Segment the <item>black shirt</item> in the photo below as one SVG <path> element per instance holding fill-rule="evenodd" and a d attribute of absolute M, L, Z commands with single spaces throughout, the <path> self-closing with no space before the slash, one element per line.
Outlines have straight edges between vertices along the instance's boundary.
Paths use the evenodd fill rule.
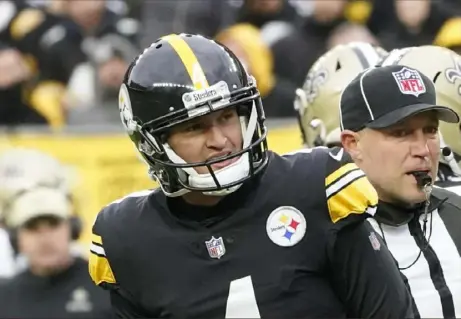
<path fill-rule="evenodd" d="M 61 273 L 48 277 L 37 277 L 27 270 L 10 279 L 0 283 L 0 318 L 110 318 L 112 315 L 108 293 L 96 288 L 92 283 L 88 275 L 88 261 L 77 258 L 70 268 Z"/>
<path fill-rule="evenodd" d="M 283 156 L 271 153 L 268 166 L 259 178 L 243 185 L 239 190 L 228 196 L 214 208 L 202 208 L 205 214 L 198 214 L 199 207 L 193 207 L 178 199 L 167 199 L 161 191 L 148 191 L 130 195 L 105 207 L 98 216 L 94 226 L 90 262 L 90 273 L 95 283 L 111 291 L 112 305 L 119 318 L 145 317 L 156 318 L 291 318 L 324 317 L 336 318 L 353 317 L 403 318 L 412 316 L 410 298 L 393 259 L 385 246 L 371 228 L 364 220 L 374 213 L 378 197 L 362 172 L 341 151 L 319 148 L 305 153 Z"/>

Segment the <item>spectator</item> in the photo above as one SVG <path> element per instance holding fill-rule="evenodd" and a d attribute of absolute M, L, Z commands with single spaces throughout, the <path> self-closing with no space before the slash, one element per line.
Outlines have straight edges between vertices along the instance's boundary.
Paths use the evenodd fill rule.
<path fill-rule="evenodd" d="M 326 46 L 326 40 L 332 30 L 344 20 L 343 15 L 343 11 L 347 3 L 346 0 L 334 0 L 330 1 L 314 0 L 312 3 L 313 9 L 310 16 L 305 17 L 300 28 L 294 27 L 283 36 L 281 36 L 270 45 L 274 56 L 274 68 L 276 76 L 292 83 L 296 87 L 302 86 L 306 75 L 313 62 L 324 53 Z M 271 25 L 267 25 L 262 30 L 263 34 L 268 33 L 267 29 Z M 294 99 L 294 91 L 292 97 Z"/>
<path fill-rule="evenodd" d="M 72 208 L 67 195 L 58 189 L 46 187 L 37 187 L 26 190 L 17 195 L 4 212 L 6 225 L 10 230 L 10 239 L 19 252 L 27 258 L 27 266 L 26 270 L 16 275 L 0 285 L 0 318 L 107 318 L 111 317 L 110 305 L 108 295 L 93 286 L 87 274 L 88 262 L 80 257 L 74 257 L 71 252 L 72 226 L 71 220 Z"/>
<path fill-rule="evenodd" d="M 446 10 L 442 2 L 433 2 L 429 0 L 395 0 L 387 5 L 393 6 L 390 8 L 392 15 L 386 25 L 381 26 L 381 30 L 377 30 L 377 35 L 385 49 L 389 50 L 402 47 L 423 45 L 432 43 L 438 31 L 445 21 L 451 17 L 452 13 Z M 380 12 L 375 12 L 377 16 Z"/>
<path fill-rule="evenodd" d="M 227 46 L 234 52 L 250 74 L 254 76 L 262 98 L 264 102 L 266 115 L 269 117 L 275 117 L 292 116 L 292 111 L 284 106 L 288 103 L 291 103 L 292 95 L 295 88 L 286 85 L 283 80 L 279 81 L 275 76 L 273 70 L 273 56 L 269 48 L 262 37 L 260 30 L 254 26 L 248 23 L 239 23 L 224 30 L 217 35 L 216 39 Z"/>
<path fill-rule="evenodd" d="M 329 50 L 340 44 L 346 44 L 352 42 L 364 42 L 369 43 L 375 45 L 379 45 L 379 43 L 375 36 L 371 33 L 367 27 L 363 25 L 351 23 L 349 22 L 345 22 L 333 29 L 330 35 L 327 40 L 326 46 L 327 50 Z"/>
<path fill-rule="evenodd" d="M 461 54 L 461 17 L 455 17 L 450 19 L 442 26 L 437 35 L 434 41 L 434 44 L 440 46 L 448 48 L 460 54 Z"/>
<path fill-rule="evenodd" d="M 0 156 L 0 225 L 3 229 L 8 230 L 5 218 L 8 213 L 8 207 L 22 194 L 32 188 L 35 188 L 39 186 L 57 189 L 71 200 L 71 204 L 77 203 L 76 184 L 71 170 L 49 155 L 33 149 L 21 148 L 13 148 L 6 145 Z M 0 254 L 6 257 L 1 259 L 3 267 L 10 264 L 13 270 L 8 270 L 8 274 L 17 273 L 24 265 L 24 258 L 15 250 L 13 255 L 9 242 L 2 241 L 0 245 Z M 79 213 L 75 205 L 72 220 L 74 226 L 74 230 L 78 230 L 80 222 L 79 217 Z M 78 248 L 79 244 L 75 241 L 73 244 L 73 250 L 78 256 Z M 76 233 L 74 237 L 79 237 Z"/>
<path fill-rule="evenodd" d="M 214 37 L 219 31 L 234 23 L 235 17 L 235 9 L 230 4 L 231 1 L 219 0 L 183 0 L 179 1 L 165 0 L 157 0 L 153 1 L 143 1 L 141 12 L 141 18 L 145 32 L 142 35 L 141 43 L 142 47 L 147 47 L 158 38 L 164 35 L 172 33 L 190 33 L 199 34 L 210 37 Z M 140 0 L 130 0 L 135 2 Z"/>
<path fill-rule="evenodd" d="M 296 25 L 301 24 L 301 17 L 298 13 L 295 7 L 286 0 L 244 0 L 237 14 L 237 22 L 245 23 L 249 23 L 258 28 L 263 27 L 266 23 L 274 21 L 284 21 Z"/>
<path fill-rule="evenodd" d="M 84 38 L 82 45 L 82 49 L 89 58 L 94 67 L 92 72 L 95 72 L 95 79 L 92 81 L 93 85 L 88 88 L 91 92 L 81 92 L 81 94 L 86 94 L 94 97 L 94 104 L 108 100 L 115 100 L 118 94 L 119 87 L 123 79 L 123 75 L 127 68 L 130 61 L 136 56 L 137 48 L 137 39 L 139 31 L 139 25 L 137 21 L 131 18 L 124 18 L 106 7 L 106 0 L 75 0 L 71 1 L 53 0 L 52 4 L 53 11 L 67 17 L 77 25 Z M 71 81 L 71 85 L 76 86 L 81 85 L 82 80 L 76 83 Z"/>
<path fill-rule="evenodd" d="M 250 74 L 252 74 L 255 78 L 262 97 L 267 96 L 273 88 L 274 84 L 273 66 L 272 55 L 269 48 L 266 45 L 261 37 L 259 29 L 247 23 L 240 23 L 232 26 L 220 32 L 216 37 L 217 40 L 225 45 L 234 52 Z"/>
<path fill-rule="evenodd" d="M 32 7 L 21 1 L 0 1 L 0 10 L 3 19 L 0 29 L 0 125 L 41 124 L 48 124 L 54 128 L 61 128 L 66 122 L 66 114 L 63 102 L 66 91 L 66 84 L 76 66 L 85 61 L 86 57 L 79 47 L 81 38 L 79 33 L 63 24 L 61 19 L 41 9 Z"/>

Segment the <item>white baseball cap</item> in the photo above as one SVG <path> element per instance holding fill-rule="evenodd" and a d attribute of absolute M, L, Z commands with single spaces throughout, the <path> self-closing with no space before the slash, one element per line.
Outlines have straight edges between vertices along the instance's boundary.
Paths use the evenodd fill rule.
<path fill-rule="evenodd" d="M 7 227 L 14 228 L 20 227 L 32 219 L 43 216 L 52 216 L 62 219 L 66 219 L 70 217 L 72 213 L 72 207 L 70 202 L 65 193 L 58 189 L 48 188 L 37 188 L 27 191 L 12 202 L 8 210 L 5 215 L 5 223 Z"/>

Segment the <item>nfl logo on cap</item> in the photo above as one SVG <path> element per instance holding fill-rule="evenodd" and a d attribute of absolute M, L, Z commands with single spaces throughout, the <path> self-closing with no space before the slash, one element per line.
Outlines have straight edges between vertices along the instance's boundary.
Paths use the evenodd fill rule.
<path fill-rule="evenodd" d="M 220 259 L 225 253 L 226 252 L 224 244 L 222 237 L 216 238 L 215 239 L 213 235 L 212 237 L 209 241 L 205 241 L 206 246 L 210 257 Z"/>
<path fill-rule="evenodd" d="M 421 94 L 426 92 L 426 88 L 422 78 L 419 73 L 415 70 L 410 69 L 404 66 L 401 71 L 396 72 L 392 72 L 394 78 L 398 86 L 400 91 L 404 94 L 413 95 L 417 97 Z"/>

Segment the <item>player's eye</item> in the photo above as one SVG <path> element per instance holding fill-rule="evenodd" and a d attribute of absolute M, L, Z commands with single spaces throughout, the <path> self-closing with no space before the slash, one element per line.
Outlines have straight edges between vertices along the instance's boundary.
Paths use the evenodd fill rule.
<path fill-rule="evenodd" d="M 236 112 L 234 111 L 227 111 L 223 113 L 221 117 L 222 119 L 227 120 L 231 119 L 235 117 L 236 117 Z"/>
<path fill-rule="evenodd" d="M 184 128 L 184 132 L 195 132 L 201 130 L 203 127 L 204 126 L 200 123 L 191 123 Z"/>

